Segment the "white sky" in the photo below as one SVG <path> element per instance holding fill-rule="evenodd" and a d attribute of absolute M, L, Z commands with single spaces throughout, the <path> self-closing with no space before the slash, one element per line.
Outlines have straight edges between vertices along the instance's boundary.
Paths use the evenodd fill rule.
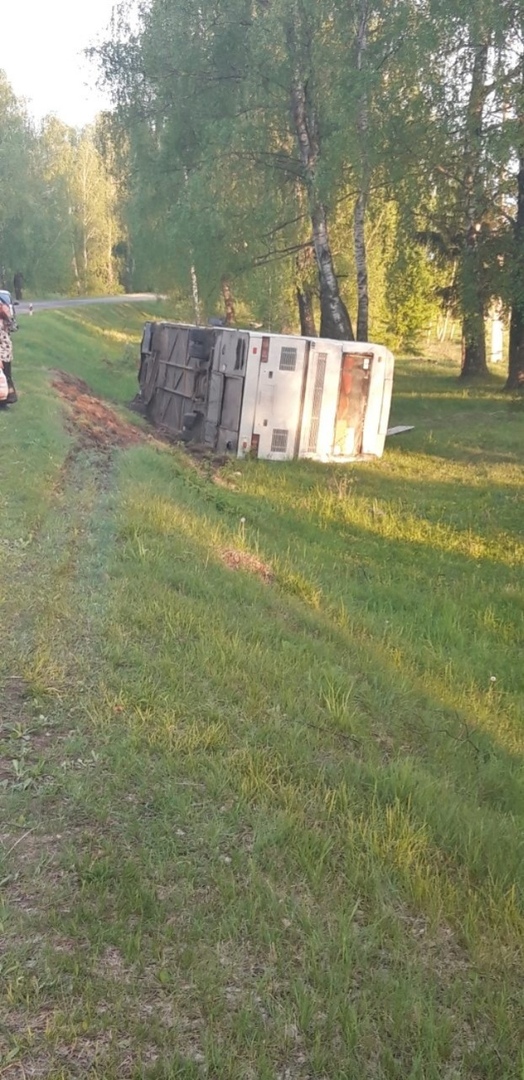
<path fill-rule="evenodd" d="M 0 69 L 4 70 L 16 95 L 25 99 L 29 112 L 38 120 L 49 113 L 54 113 L 69 125 L 80 126 L 90 122 L 101 108 L 107 107 L 108 102 L 95 87 L 97 69 L 80 55 L 83 49 L 105 37 L 115 0 L 22 0 L 18 5 L 5 9 L 0 34 Z"/>

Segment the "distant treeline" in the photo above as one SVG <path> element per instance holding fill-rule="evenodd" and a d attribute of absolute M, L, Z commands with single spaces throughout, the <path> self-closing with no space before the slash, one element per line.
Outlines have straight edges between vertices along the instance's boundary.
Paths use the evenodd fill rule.
<path fill-rule="evenodd" d="M 2 92 L 11 105 L 0 121 L 12 148 L 7 161 L 11 190 L 0 210 L 2 257 L 11 270 L 21 267 L 39 288 L 91 290 L 119 286 L 171 291 L 196 321 L 220 312 L 227 320 L 338 337 L 383 340 L 395 346 L 413 343 L 442 317 L 462 325 L 464 377 L 486 373 L 486 318 L 495 309 L 509 325 L 510 387 L 524 383 L 524 8 L 507 0 L 488 0 L 480 5 L 451 0 L 404 0 L 400 5 L 371 0 L 206 0 L 198 4 L 151 0 L 127 22 L 129 5 L 116 9 L 111 38 L 91 53 L 114 100 L 113 109 L 86 132 L 75 134 L 52 119 L 35 133 L 5 85 Z"/>

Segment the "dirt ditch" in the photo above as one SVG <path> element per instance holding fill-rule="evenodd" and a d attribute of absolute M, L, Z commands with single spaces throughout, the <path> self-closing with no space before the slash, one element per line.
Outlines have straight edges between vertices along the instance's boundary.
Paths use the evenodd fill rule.
<path fill-rule="evenodd" d="M 88 385 L 82 379 L 62 371 L 55 371 L 52 384 L 59 394 L 70 406 L 71 423 L 75 436 L 79 440 L 82 447 L 109 451 L 114 448 L 127 448 L 145 441 L 149 438 L 138 428 L 118 415 L 118 413 L 92 392 Z"/>

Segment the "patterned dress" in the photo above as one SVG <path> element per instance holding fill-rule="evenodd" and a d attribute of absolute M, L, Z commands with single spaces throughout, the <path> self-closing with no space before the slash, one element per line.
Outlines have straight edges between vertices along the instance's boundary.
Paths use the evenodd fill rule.
<path fill-rule="evenodd" d="M 10 335 L 3 322 L 0 321 L 0 366 L 4 367 L 4 363 L 8 363 L 12 362 L 13 354 L 12 344 Z"/>
<path fill-rule="evenodd" d="M 2 401 L 2 406 L 13 404 L 18 400 L 16 391 L 12 377 L 12 367 L 13 351 L 10 332 L 11 322 L 9 316 L 9 311 L 3 303 L 0 307 L 0 365 L 6 378 L 9 392 L 6 401 Z"/>

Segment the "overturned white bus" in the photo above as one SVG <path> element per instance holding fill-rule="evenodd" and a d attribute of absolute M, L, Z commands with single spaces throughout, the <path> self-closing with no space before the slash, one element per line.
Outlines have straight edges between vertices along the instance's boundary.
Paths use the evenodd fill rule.
<path fill-rule="evenodd" d="M 380 457 L 383 453 L 391 405 L 394 359 L 389 349 L 379 345 L 272 334 L 215 327 L 204 328 L 169 322 L 146 323 L 141 348 L 139 401 L 150 420 L 184 440 L 206 445 L 218 452 L 230 452 L 240 457 L 250 453 L 265 459 L 285 460 L 304 457 L 324 461 L 350 461 Z"/>

